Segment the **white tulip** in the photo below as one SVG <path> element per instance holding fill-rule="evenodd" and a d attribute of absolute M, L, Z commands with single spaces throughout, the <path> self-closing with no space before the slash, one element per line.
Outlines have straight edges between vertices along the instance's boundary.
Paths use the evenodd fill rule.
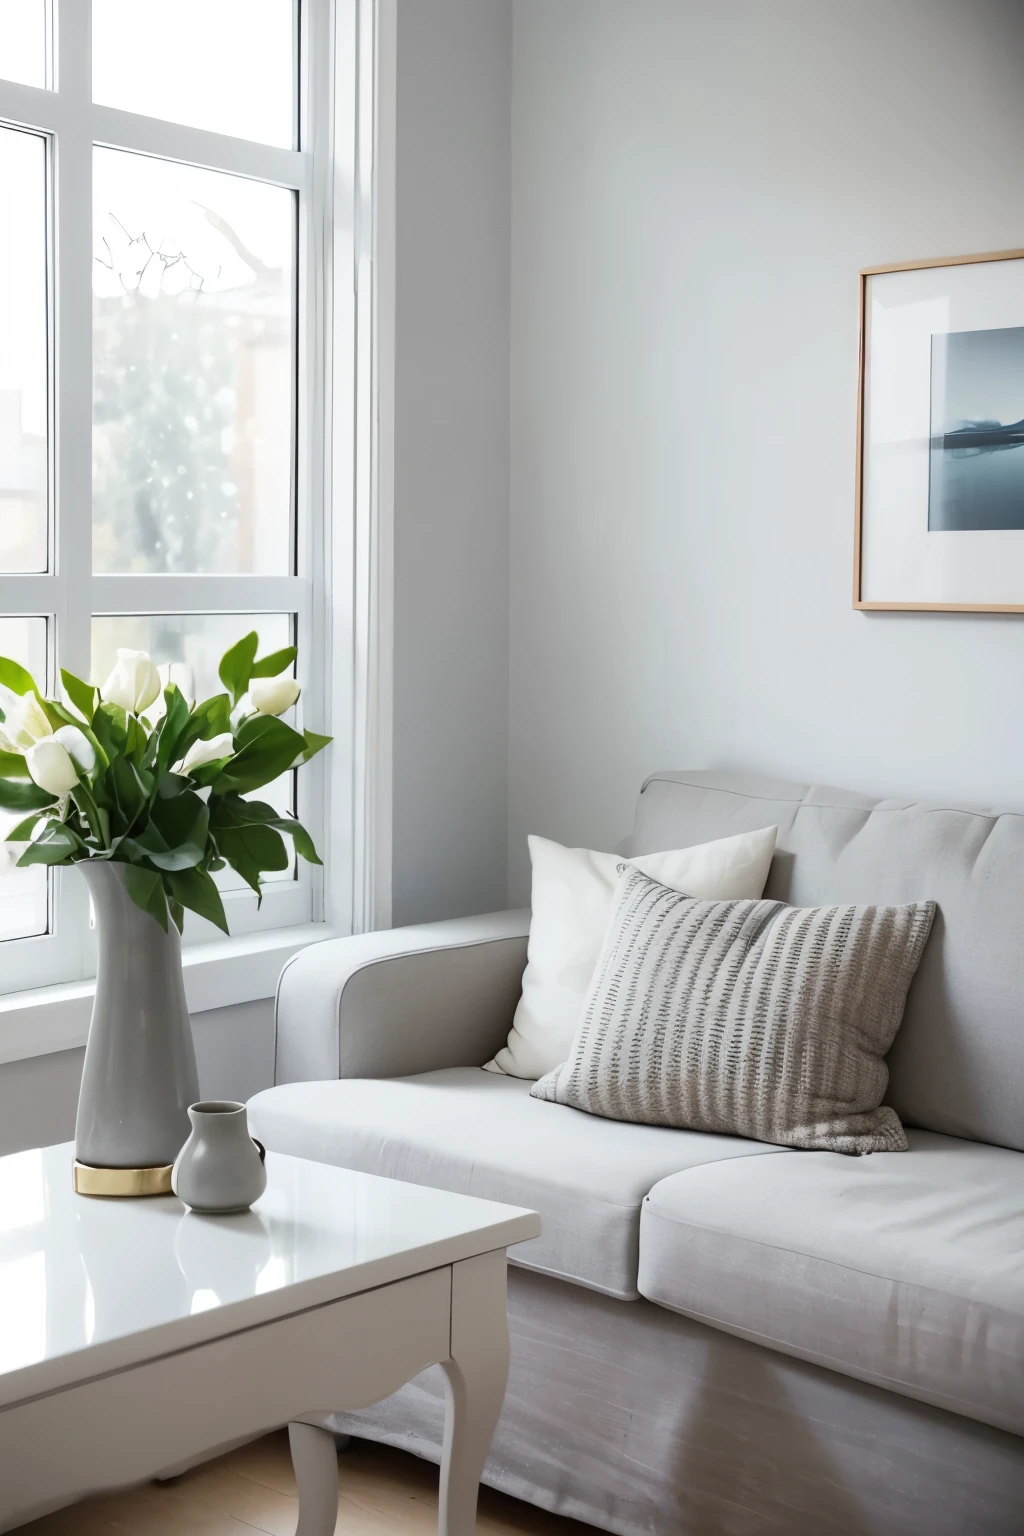
<path fill-rule="evenodd" d="M 64 725 L 53 733 L 54 740 L 61 744 L 77 766 L 87 775 L 93 772 L 96 762 L 96 756 L 94 748 L 81 729 L 73 725 Z"/>
<path fill-rule="evenodd" d="M 207 740 L 198 740 L 190 747 L 184 758 L 175 765 L 172 772 L 188 775 L 195 768 L 232 756 L 235 750 L 233 736 L 229 733 L 223 733 Z"/>
<path fill-rule="evenodd" d="M 100 690 L 104 702 L 112 703 L 134 714 L 139 714 L 155 701 L 160 692 L 160 678 L 158 670 L 147 652 L 118 648 L 116 664 Z"/>
<path fill-rule="evenodd" d="M 52 734 L 52 728 L 36 695 L 30 692 L 22 696 L 15 697 L 6 709 L 6 715 L 1 734 L 10 750 L 25 753 L 39 740 Z"/>
<path fill-rule="evenodd" d="M 279 716 L 295 703 L 301 692 L 300 684 L 293 678 L 285 677 L 257 678 L 251 680 L 249 688 L 250 699 L 255 710 L 264 715 Z"/>
<path fill-rule="evenodd" d="M 62 796 L 78 786 L 79 781 L 78 772 L 74 762 L 64 746 L 52 737 L 38 742 L 26 752 L 26 762 L 30 775 L 37 785 L 51 794 Z"/>

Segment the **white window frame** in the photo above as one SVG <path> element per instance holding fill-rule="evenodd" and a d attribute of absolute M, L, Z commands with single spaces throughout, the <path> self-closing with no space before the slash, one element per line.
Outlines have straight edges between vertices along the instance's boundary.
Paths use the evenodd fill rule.
<path fill-rule="evenodd" d="M 378 79 L 393 116 L 394 0 L 299 0 L 299 148 L 281 149 L 102 106 L 91 101 L 91 0 L 52 0 L 54 90 L 0 81 L 0 122 L 46 138 L 51 217 L 50 372 L 50 569 L 46 575 L 0 575 L 0 613 L 48 619 L 48 692 L 61 665 L 84 673 L 93 614 L 294 613 L 307 726 L 334 733 L 335 745 L 298 775 L 298 811 L 325 859 L 330 878 L 300 861 L 300 878 L 267 886 L 261 912 L 249 891 L 224 893 L 231 942 L 197 919 L 186 927 L 189 1004 L 200 1007 L 270 995 L 276 960 L 315 938 L 382 925 L 389 917 L 390 603 L 390 477 L 379 470 L 390 424 L 391 265 L 378 257 L 378 149 L 393 157 L 393 135 L 377 118 Z M 91 571 L 92 297 L 92 154 L 96 143 L 238 175 L 293 190 L 298 201 L 297 571 L 293 576 L 89 575 Z M 0 944 L 0 1061 L 24 1056 L 28 1003 L 67 1004 L 49 1037 L 36 1035 L 36 1049 L 62 1049 L 83 1035 L 83 1004 L 95 966 L 84 881 L 67 869 L 52 871 L 49 933 Z M 382 199 L 385 246 L 391 251 L 391 199 Z M 32 1000 L 16 995 L 24 988 L 43 988 Z M 377 361 L 382 339 L 388 365 Z M 261 951 L 268 964 L 249 963 Z"/>

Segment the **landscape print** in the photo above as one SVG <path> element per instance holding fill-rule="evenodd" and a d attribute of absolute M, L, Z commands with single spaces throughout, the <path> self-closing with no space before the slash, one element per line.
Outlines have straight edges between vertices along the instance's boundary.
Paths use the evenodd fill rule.
<path fill-rule="evenodd" d="M 930 531 L 1024 530 L 1024 326 L 933 335 L 931 359 L 931 408 L 928 525 Z"/>

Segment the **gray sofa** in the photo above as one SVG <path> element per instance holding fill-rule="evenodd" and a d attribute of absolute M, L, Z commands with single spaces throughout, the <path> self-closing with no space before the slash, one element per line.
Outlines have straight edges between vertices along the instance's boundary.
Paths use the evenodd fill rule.
<path fill-rule="evenodd" d="M 278 997 L 276 1083 L 250 1103 L 253 1129 L 272 1149 L 533 1207 L 543 1215 L 543 1235 L 510 1254 L 511 1380 L 485 1480 L 528 1501 L 631 1536 L 1020 1536 L 1024 1523 L 1024 816 L 916 804 L 726 773 L 657 773 L 644 785 L 626 854 L 678 847 L 777 823 L 780 837 L 766 894 L 798 904 L 936 899 L 940 911 L 890 1059 L 890 1101 L 908 1126 L 909 1152 L 856 1158 L 603 1120 L 529 1098 L 529 1084 L 479 1070 L 506 1038 L 526 954 L 527 913 L 500 914 L 325 943 L 301 953 L 284 971 Z M 439 1458 L 443 1387 L 431 1371 L 377 1408 L 332 1420 L 336 1428 Z"/>

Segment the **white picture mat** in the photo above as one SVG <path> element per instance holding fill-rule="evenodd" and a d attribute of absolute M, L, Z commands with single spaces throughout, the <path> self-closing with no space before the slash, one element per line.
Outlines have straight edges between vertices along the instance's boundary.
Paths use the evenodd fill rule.
<path fill-rule="evenodd" d="M 1024 258 L 875 274 L 866 282 L 860 598 L 866 603 L 1024 605 L 1024 530 L 928 531 L 931 339 L 933 334 L 1024 326 Z"/>

